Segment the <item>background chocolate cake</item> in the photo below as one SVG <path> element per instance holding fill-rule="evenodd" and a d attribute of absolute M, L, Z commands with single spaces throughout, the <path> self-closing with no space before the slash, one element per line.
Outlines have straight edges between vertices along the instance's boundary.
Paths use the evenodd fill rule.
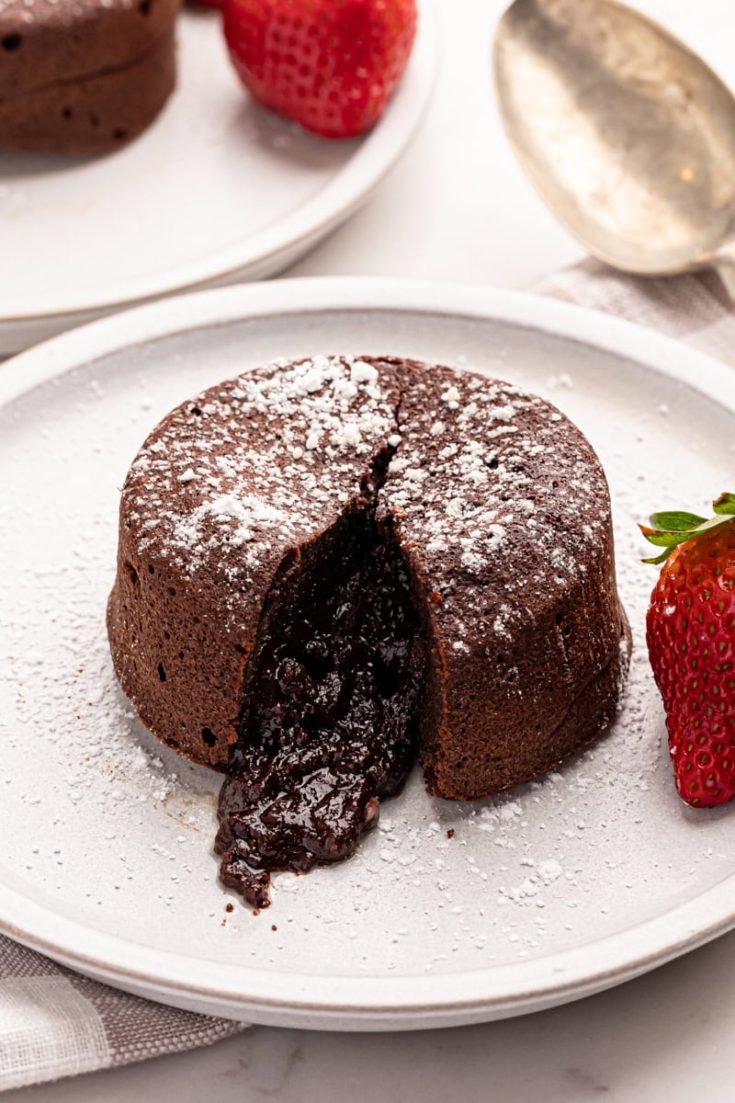
<path fill-rule="evenodd" d="M 113 149 L 138 135 L 154 119 L 175 85 L 174 27 L 180 0 L 71 0 L 0 0 L 0 148 L 53 153 L 81 154 L 100 153 Z"/>
<path fill-rule="evenodd" d="M 131 468 L 122 494 L 118 572 L 109 605 L 108 626 L 116 671 L 143 720 L 159 737 L 196 761 L 230 769 L 220 804 L 223 877 L 258 905 L 267 902 L 267 871 L 345 857 L 376 818 L 378 798 L 398 790 L 415 755 L 420 754 L 429 790 L 440 797 L 469 800 L 489 796 L 551 768 L 602 732 L 614 714 L 627 659 L 627 625 L 617 597 L 608 489 L 599 462 L 583 435 L 551 405 L 504 382 L 404 360 L 325 358 L 275 366 L 228 381 L 178 408 L 151 434 Z"/>

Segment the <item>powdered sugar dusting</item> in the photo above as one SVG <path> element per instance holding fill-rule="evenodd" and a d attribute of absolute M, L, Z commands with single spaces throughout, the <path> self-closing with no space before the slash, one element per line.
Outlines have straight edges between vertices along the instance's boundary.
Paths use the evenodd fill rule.
<path fill-rule="evenodd" d="M 619 383 L 617 406 L 604 406 L 594 385 L 613 368 L 596 353 L 573 344 L 511 347 L 511 370 L 533 388 L 544 388 L 548 373 L 568 373 L 575 386 L 555 389 L 600 451 L 613 491 L 620 590 L 636 634 L 636 649 L 622 710 L 611 736 L 559 771 L 491 802 L 462 806 L 428 798 L 417 771 L 404 795 L 386 804 L 381 824 L 350 863 L 301 878 L 279 877 L 267 924 L 237 910 L 223 927 L 224 903 L 210 849 L 216 777 L 187 766 L 144 734 L 115 687 L 104 632 L 104 602 L 112 580 L 117 519 L 117 486 L 152 414 L 161 415 L 183 396 L 221 377 L 227 351 L 214 335 L 205 363 L 187 339 L 153 348 L 147 360 L 129 351 L 44 387 L 11 415 L 0 409 L 0 484 L 9 507 L 0 530 L 2 654 L 12 655 L 12 667 L 0 670 L 0 732 L 3 744 L 0 861 L 22 891 L 91 925 L 160 949 L 227 962 L 234 970 L 245 964 L 264 971 L 329 974 L 335 961 L 352 976 L 436 976 L 543 958 L 619 931 L 694 897 L 732 874 L 731 813 L 704 815 L 680 807 L 671 786 L 660 707 L 647 664 L 641 625 L 654 574 L 638 562 L 644 552 L 634 523 L 652 509 L 678 502 L 699 508 L 731 458 L 732 417 L 658 376 L 649 421 L 639 398 L 648 373 L 635 369 L 636 392 Z M 468 329 L 457 349 L 479 365 L 488 364 L 488 332 Z M 493 631 L 511 630 L 524 608 L 500 594 L 493 613 Z M 675 472 L 670 443 L 679 433 L 691 442 L 690 463 Z M 524 491 L 515 512 L 543 518 L 543 509 Z M 454 413 L 443 403 L 432 415 L 445 439 Z M 383 331 L 366 343 L 386 347 Z M 655 409 L 662 399 L 670 409 L 665 419 Z M 236 527 L 237 519 L 207 522 Z M 512 428 L 514 419 L 490 427 Z"/>
<path fill-rule="evenodd" d="M 20 816 L 39 804 L 44 823 L 23 845 L 26 874 L 46 881 L 61 894 L 75 853 L 89 863 L 90 874 L 80 892 L 81 899 L 96 908 L 109 907 L 115 895 L 122 899 L 133 890 L 139 860 L 129 841 L 143 832 L 145 850 L 165 858 L 161 879 L 152 894 L 167 908 L 173 903 L 170 876 L 180 876 L 198 856 L 199 836 L 211 827 L 216 779 L 198 775 L 183 761 L 174 765 L 164 748 L 142 730 L 129 703 L 122 696 L 112 676 L 103 615 L 111 539 L 102 541 L 100 527 L 93 527 L 97 539 L 80 541 L 59 564 L 36 570 L 27 579 L 34 596 L 22 619 L 14 620 L 14 644 L 10 657 L 10 675 L 17 686 L 32 686 L 32 693 L 20 692 L 17 703 L 19 727 L 2 734 L 8 756 L 34 732 L 42 733 L 43 758 L 50 775 L 42 801 L 34 784 L 14 780 Z M 143 830 L 150 816 L 161 815 L 185 833 L 173 852 L 160 848 L 157 837 Z M 93 873 L 100 850 L 111 851 L 115 857 L 105 882 Z M 54 663 L 45 660 L 42 642 L 50 627 L 55 639 Z M 96 826 L 80 838 L 78 824 L 87 817 Z M 0 590 L 5 609 L 12 608 L 8 595 Z M 13 780 L 9 774 L 7 797 Z"/>
<path fill-rule="evenodd" d="M 295 364 L 278 363 L 235 379 L 180 408 L 153 434 L 134 462 L 123 492 L 124 507 L 141 552 L 162 557 L 190 577 L 206 571 L 237 592 L 239 584 L 247 586 L 260 568 L 274 570 L 286 548 L 312 539 L 323 528 L 325 516 L 335 516 L 350 498 L 356 496 L 375 455 L 395 431 L 398 394 L 390 384 L 381 388 L 376 368 L 362 360 L 317 357 Z"/>
<path fill-rule="evenodd" d="M 443 596 L 443 617 L 454 620 L 453 632 L 462 640 L 468 629 L 464 617 L 483 625 L 484 593 L 477 583 L 489 577 L 505 576 L 505 601 L 516 612 L 525 599 L 512 566 L 519 540 L 525 541 L 535 573 L 530 582 L 553 593 L 568 589 L 586 567 L 578 548 L 580 537 L 593 549 L 609 525 L 606 487 L 596 461 L 581 436 L 542 400 L 508 384 L 443 370 L 406 376 L 363 359 L 320 356 L 294 364 L 279 363 L 231 381 L 178 409 L 152 436 L 134 462 L 124 492 L 124 508 L 141 552 L 164 560 L 192 578 L 202 571 L 223 581 L 224 591 L 241 592 L 262 568 L 273 573 L 286 549 L 314 538 L 359 491 L 360 482 L 381 448 L 395 448 L 383 497 L 386 507 L 406 519 L 407 535 L 436 571 L 432 584 Z"/>
<path fill-rule="evenodd" d="M 588 570 L 593 583 L 582 607 L 593 628 L 585 633 L 590 678 L 607 664 L 618 645 L 619 624 L 614 614 L 593 604 L 607 599 L 602 584 L 608 560 L 610 515 L 605 476 L 584 437 L 547 402 L 510 384 L 441 369 L 322 357 L 295 364 L 279 364 L 222 385 L 174 412 L 152 436 L 133 465 L 125 503 L 139 521 L 142 544 L 193 575 L 201 568 L 218 573 L 221 559 L 244 580 L 269 555 L 275 567 L 289 541 L 308 538 L 333 521 L 380 450 L 389 444 L 394 450 L 379 500 L 398 520 L 400 535 L 439 598 L 436 618 L 459 671 L 471 655 L 483 654 L 487 677 L 504 679 L 503 709 L 511 696 L 524 703 L 523 654 L 515 663 L 495 654 L 532 626 L 550 609 L 582 592 Z M 512 851 L 523 814 L 520 803 L 511 800 L 471 814 L 496 849 Z M 521 881 L 499 885 L 498 900 L 543 905 L 543 891 L 561 876 L 558 857 L 547 854 L 538 870 L 524 871 Z M 326 492 L 322 500 L 304 499 L 304 473 Z M 548 647 L 555 647 L 563 667 L 566 644 L 552 625 Z M 405 863 L 383 845 L 379 860 L 400 869 Z"/>
<path fill-rule="evenodd" d="M 606 535 L 610 526 L 608 491 L 600 465 L 583 436 L 546 401 L 508 383 L 438 369 L 413 379 L 401 406 L 403 445 L 389 471 L 385 500 L 406 519 L 406 535 L 427 558 L 424 573 L 441 599 L 436 615 L 449 633 L 461 641 L 471 634 L 477 647 L 494 646 L 501 652 L 503 641 L 539 616 L 542 600 L 555 607 L 584 583 L 584 575 L 606 555 Z"/>

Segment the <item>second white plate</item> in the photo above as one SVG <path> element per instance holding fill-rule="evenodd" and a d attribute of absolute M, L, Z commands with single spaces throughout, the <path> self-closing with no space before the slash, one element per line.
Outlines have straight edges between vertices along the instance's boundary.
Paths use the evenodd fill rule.
<path fill-rule="evenodd" d="M 678 802 L 667 758 L 663 719 L 646 656 L 642 620 L 655 572 L 638 561 L 644 549 L 634 523 L 655 508 L 678 504 L 696 509 L 728 485 L 735 435 L 735 381 L 731 372 L 682 345 L 599 315 L 530 297 L 448 286 L 338 280 L 278 282 L 167 300 L 64 335 L 0 369 L 0 929 L 84 972 L 145 995 L 201 1011 L 284 1025 L 346 1029 L 416 1028 L 490 1019 L 549 1006 L 620 982 L 709 939 L 735 923 L 734 808 L 695 812 Z M 507 377 L 553 399 L 589 434 L 602 459 L 612 488 L 621 592 L 635 632 L 636 650 L 624 708 L 610 736 L 564 769 L 495 801 L 465 806 L 428 798 L 417 770 L 404 794 L 385 803 L 381 823 L 351 861 L 301 877 L 278 876 L 270 911 L 254 917 L 220 888 L 212 849 L 218 776 L 188 765 L 147 735 L 117 688 L 105 639 L 104 608 L 114 571 L 119 488 L 131 459 L 147 431 L 167 410 L 199 389 L 268 359 L 335 351 L 411 355 Z"/>
<path fill-rule="evenodd" d="M 380 123 L 363 139 L 344 142 L 323 140 L 255 105 L 242 88 L 228 59 L 217 11 L 187 9 L 179 19 L 179 85 L 161 115 L 140 138 L 112 156 L 81 160 L 0 153 L 0 355 L 8 354 L 115 308 L 197 286 L 267 277 L 296 260 L 362 204 L 409 143 L 426 109 L 435 78 L 437 36 L 431 2 L 421 4 L 418 36 L 406 75 Z"/>

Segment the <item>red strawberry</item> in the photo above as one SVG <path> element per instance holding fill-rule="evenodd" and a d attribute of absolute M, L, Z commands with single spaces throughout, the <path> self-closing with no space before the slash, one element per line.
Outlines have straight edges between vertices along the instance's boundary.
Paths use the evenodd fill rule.
<path fill-rule="evenodd" d="M 364 133 L 377 122 L 406 67 L 415 33 L 417 15 L 415 0 L 223 0 L 225 37 L 235 66 L 243 83 L 257 100 L 325 138 L 348 138 Z"/>
<path fill-rule="evenodd" d="M 663 698 L 677 790 L 684 801 L 694 806 L 709 807 L 728 802 L 735 797 L 735 494 L 724 494 L 714 502 L 715 517 L 708 520 L 690 513 L 674 512 L 653 514 L 650 526 L 639 526 L 649 541 L 665 549 L 661 555 L 645 562 L 664 563 L 647 613 L 647 642 L 653 673 Z"/>

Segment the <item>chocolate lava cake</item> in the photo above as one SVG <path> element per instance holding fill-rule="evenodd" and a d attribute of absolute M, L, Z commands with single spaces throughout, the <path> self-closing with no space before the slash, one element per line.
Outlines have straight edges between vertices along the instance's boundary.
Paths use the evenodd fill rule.
<path fill-rule="evenodd" d="M 174 27 L 181 0 L 0 0 L 0 150 L 11 150 L 83 155 L 108 152 L 140 134 L 156 117 L 175 85 L 175 56 Z"/>
<path fill-rule="evenodd" d="M 151 434 L 130 468 L 122 493 L 118 571 L 108 608 L 108 629 L 116 673 L 143 721 L 159 738 L 194 761 L 228 771 L 221 791 L 216 849 L 222 857 L 221 878 L 257 907 L 267 905 L 270 870 L 303 870 L 348 856 L 377 817 L 379 799 L 398 791 L 418 755 L 431 794 L 460 801 L 486 798 L 551 769 L 602 733 L 614 715 L 628 660 L 629 632 L 616 590 L 609 494 L 601 464 L 581 432 L 550 404 L 505 382 L 403 359 L 320 357 L 266 367 L 218 385 L 174 410 Z"/>

